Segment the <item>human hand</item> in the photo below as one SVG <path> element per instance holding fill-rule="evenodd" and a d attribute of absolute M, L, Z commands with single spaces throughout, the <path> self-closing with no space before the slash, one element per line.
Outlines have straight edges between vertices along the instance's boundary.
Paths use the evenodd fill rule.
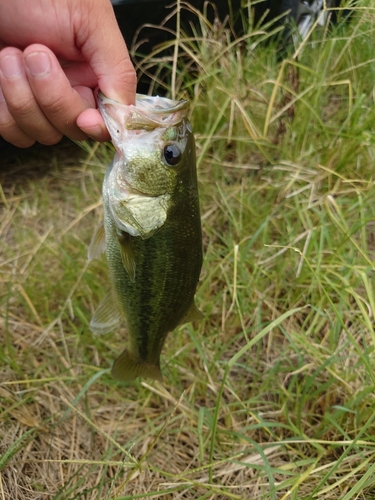
<path fill-rule="evenodd" d="M 0 136 L 19 147 L 29 147 L 36 141 L 45 144 L 56 144 L 64 134 L 75 140 L 82 140 L 89 136 L 100 141 L 110 139 L 96 104 L 94 92 L 97 85 L 107 97 L 126 104 L 135 103 L 136 75 L 109 0 L 0 0 Z"/>

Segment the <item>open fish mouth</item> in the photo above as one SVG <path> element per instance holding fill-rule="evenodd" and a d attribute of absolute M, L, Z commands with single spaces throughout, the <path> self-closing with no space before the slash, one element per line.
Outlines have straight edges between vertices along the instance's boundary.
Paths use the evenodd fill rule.
<path fill-rule="evenodd" d="M 189 105 L 189 101 L 185 100 L 174 100 L 158 96 L 153 97 L 136 94 L 136 105 L 124 105 L 114 100 L 108 98 L 99 91 L 97 95 L 99 108 L 108 128 L 110 129 L 109 121 L 115 122 L 128 130 L 144 130 L 149 131 L 160 127 L 165 128 L 178 125 L 186 115 Z"/>

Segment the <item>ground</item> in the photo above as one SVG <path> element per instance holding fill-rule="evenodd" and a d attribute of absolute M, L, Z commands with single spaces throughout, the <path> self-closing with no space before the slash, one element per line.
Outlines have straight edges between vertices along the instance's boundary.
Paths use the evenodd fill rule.
<path fill-rule="evenodd" d="M 102 220 L 101 183 L 114 151 L 108 146 L 88 142 L 80 146 L 66 141 L 54 148 L 37 148 L 20 155 L 4 155 L 1 161 L 0 276 L 0 496 L 1 500 L 162 498 L 169 499 L 375 499 L 374 302 L 373 282 L 375 241 L 374 134 L 374 8 L 361 1 L 349 24 L 327 31 L 316 31 L 304 42 L 280 54 L 280 38 L 269 42 L 269 30 L 249 26 L 242 39 L 220 22 L 211 25 L 201 16 L 196 40 L 180 36 L 170 55 L 156 52 L 139 59 L 138 72 L 155 70 L 154 82 L 191 101 L 191 120 L 196 138 L 205 257 L 196 301 L 205 318 L 198 324 L 181 326 L 169 335 L 162 356 L 163 384 L 145 379 L 126 385 L 112 380 L 109 368 L 126 343 L 126 328 L 98 338 L 89 331 L 90 318 L 109 286 L 105 258 L 87 263 L 89 239 Z"/>

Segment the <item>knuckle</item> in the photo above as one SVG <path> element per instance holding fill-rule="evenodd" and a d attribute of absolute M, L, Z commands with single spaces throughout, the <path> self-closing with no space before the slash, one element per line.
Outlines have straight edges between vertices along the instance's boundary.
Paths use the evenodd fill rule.
<path fill-rule="evenodd" d="M 57 131 L 55 131 L 44 135 L 37 141 L 44 145 L 50 146 L 59 143 L 63 136 L 63 134 Z"/>
<path fill-rule="evenodd" d="M 28 137 L 23 139 L 19 138 L 17 138 L 12 142 L 13 141 L 9 141 L 17 147 L 23 149 L 31 147 L 36 141 L 33 139 Z"/>
<path fill-rule="evenodd" d="M 122 66 L 120 74 L 122 73 L 122 80 L 129 90 L 132 90 L 136 88 L 137 82 L 137 75 L 135 69 L 131 63 L 130 60 L 124 69 Z"/>
<path fill-rule="evenodd" d="M 4 140 L 20 148 L 27 148 L 31 146 L 35 143 L 34 139 L 28 136 L 21 130 L 16 126 L 11 127 L 11 126 L 7 127 L 0 125 L 0 137 L 3 137 Z"/>
<path fill-rule="evenodd" d="M 18 95 L 18 99 L 14 99 L 11 97 L 7 100 L 7 104 L 9 112 L 15 119 L 20 118 L 28 118 L 32 114 L 35 107 L 35 100 L 31 97 L 26 97 L 20 98 Z"/>
<path fill-rule="evenodd" d="M 59 95 L 52 99 L 45 99 L 41 98 L 39 102 L 40 106 L 45 113 L 49 116 L 53 115 L 58 117 L 62 115 L 66 112 L 66 99 L 64 95 Z"/>
<path fill-rule="evenodd" d="M 41 144 L 50 145 L 58 143 L 62 137 L 62 133 L 55 129 L 50 125 L 45 125 L 41 128 L 36 124 L 33 131 L 21 128 L 11 113 L 11 110 L 5 109 L 0 107 L 0 135 L 7 141 L 20 148 L 26 148 L 31 146 L 38 140 Z"/>
<path fill-rule="evenodd" d="M 13 134 L 17 129 L 18 128 L 11 115 L 7 112 L 1 112 L 0 110 L 0 135 L 4 137 L 5 139 Z"/>

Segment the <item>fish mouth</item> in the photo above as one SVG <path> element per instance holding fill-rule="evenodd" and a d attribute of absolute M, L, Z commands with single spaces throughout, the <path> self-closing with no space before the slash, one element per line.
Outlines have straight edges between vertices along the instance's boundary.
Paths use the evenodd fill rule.
<path fill-rule="evenodd" d="M 189 105 L 189 101 L 183 100 L 178 101 L 158 96 L 155 97 L 136 94 L 136 105 L 125 105 L 108 98 L 99 90 L 97 96 L 100 111 L 107 125 L 110 120 L 115 122 L 120 126 L 128 130 L 144 130 L 149 131 L 160 127 L 165 128 L 178 125 L 186 115 Z"/>

